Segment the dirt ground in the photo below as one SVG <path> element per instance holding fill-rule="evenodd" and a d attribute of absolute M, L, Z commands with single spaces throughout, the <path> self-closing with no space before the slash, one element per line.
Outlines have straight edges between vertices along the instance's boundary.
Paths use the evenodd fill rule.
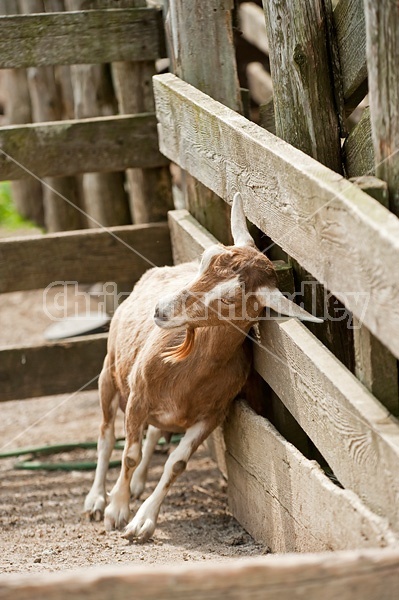
<path fill-rule="evenodd" d="M 0 523 L 1 531 L 0 552 L 0 573 L 55 571 L 100 564 L 172 564 L 183 561 L 224 561 L 232 558 L 253 556 L 267 553 L 267 548 L 255 543 L 230 514 L 227 505 L 226 485 L 204 447 L 201 447 L 170 491 L 162 508 L 157 529 L 152 540 L 144 545 L 130 543 L 122 538 L 119 532 L 105 533 L 103 523 L 89 523 L 81 513 L 84 499 L 91 485 L 94 472 L 76 471 L 23 471 L 12 468 L 19 458 L 0 459 L 1 480 L 0 487 Z M 0 436 L 0 453 L 21 447 L 77 441 L 92 441 L 96 439 L 100 415 L 98 404 L 97 392 L 82 392 L 77 394 L 1 403 Z M 0 329 L 1 345 L 40 343 L 45 328 L 50 322 L 42 309 L 42 291 L 12 293 L 0 296 Z M 160 476 L 165 455 L 158 452 L 155 456 L 143 500 L 151 493 Z M 85 450 L 57 456 L 55 460 L 95 459 L 95 450 Z M 108 490 L 117 478 L 118 469 L 111 469 L 108 479 Z M 124 434 L 121 414 L 117 426 L 118 435 Z M 131 503 L 132 514 L 139 507 L 139 501 Z"/>

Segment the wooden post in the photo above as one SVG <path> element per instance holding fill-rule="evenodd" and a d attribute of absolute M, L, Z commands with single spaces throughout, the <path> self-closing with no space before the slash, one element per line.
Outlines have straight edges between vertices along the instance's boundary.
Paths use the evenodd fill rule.
<path fill-rule="evenodd" d="M 82 223 L 81 214 L 77 208 L 80 204 L 77 183 L 74 177 L 58 177 L 44 178 L 43 187 L 44 221 L 47 231 L 52 232 L 67 230 L 75 230 L 80 228 Z M 37 122 L 57 121 L 62 119 L 62 102 L 59 88 L 56 83 L 53 66 L 27 68 L 29 90 L 31 99 L 33 120 Z M 28 14 L 45 12 L 45 3 L 41 0 L 20 0 L 20 8 L 22 13 Z"/>
<path fill-rule="evenodd" d="M 88 223 L 90 227 L 121 225 L 130 223 L 131 219 L 124 184 L 124 172 L 115 173 L 88 173 L 83 176 L 83 187 L 84 205 L 88 219 Z M 112 84 L 109 65 L 75 65 L 71 67 L 75 106 L 75 117 L 79 119 L 91 117 L 111 115 L 117 113 L 117 105 Z M 83 9 L 96 8 L 97 4 L 95 0 L 66 0 L 66 10 L 79 10 Z"/>
<path fill-rule="evenodd" d="M 170 171 L 168 167 L 162 167 L 151 169 L 128 169 L 127 176 L 129 187 L 130 207 L 134 223 L 144 223 L 165 220 L 168 210 L 173 209 L 173 202 Z M 138 63 L 118 62 L 112 64 L 112 74 L 119 106 L 119 113 L 124 114 L 133 114 L 145 112 L 154 112 L 155 108 L 152 87 L 152 77 L 156 72 L 154 61 L 143 61 Z M 147 5 L 145 0 L 132 0 L 124 2 L 127 7 L 140 8 Z"/>
<path fill-rule="evenodd" d="M 371 124 L 375 158 L 376 176 L 388 183 L 390 209 L 399 217 L 399 68 L 398 64 L 399 46 L 399 15 L 398 4 L 393 0 L 365 0 L 366 40 Z"/>
<path fill-rule="evenodd" d="M 275 115 L 277 135 L 337 172 L 342 172 L 338 118 L 335 109 L 327 44 L 324 0 L 285 0 L 277 3 L 263 0 L 269 44 L 269 54 L 274 93 Z"/>
<path fill-rule="evenodd" d="M 5 112 L 8 124 L 20 124 L 32 122 L 31 105 L 27 80 L 26 69 L 15 69 L 6 71 L 6 75 L 4 80 L 7 98 L 5 108 Z M 42 187 L 40 181 L 31 176 L 29 176 L 19 181 L 15 181 L 11 183 L 12 198 L 16 208 L 22 216 L 33 221 L 40 226 L 44 226 L 44 216 L 42 194 Z M 17 0 L 0 0 L 0 14 L 18 14 L 18 4 Z"/>
<path fill-rule="evenodd" d="M 231 0 L 194 0 L 190 2 L 182 0 L 165 3 L 165 26 L 173 72 L 185 81 L 193 85 L 205 93 L 236 111 L 241 113 L 242 109 L 232 34 L 231 11 L 233 4 Z M 230 227 L 230 208 L 216 196 L 186 173 L 184 189 L 188 208 L 198 221 L 222 242 L 231 244 Z"/>

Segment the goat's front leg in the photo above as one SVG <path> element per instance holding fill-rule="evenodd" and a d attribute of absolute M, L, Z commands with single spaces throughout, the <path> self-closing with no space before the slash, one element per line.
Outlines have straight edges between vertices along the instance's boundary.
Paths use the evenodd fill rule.
<path fill-rule="evenodd" d="M 207 423 L 200 422 L 188 429 L 176 449 L 171 453 L 166 462 L 162 476 L 153 493 L 143 503 L 135 516 L 126 528 L 123 537 L 131 540 L 136 539 L 140 542 L 145 542 L 151 537 L 155 530 L 159 512 L 162 503 L 173 482 L 185 469 L 189 459 L 198 447 L 208 436 L 214 428 Z"/>
<path fill-rule="evenodd" d="M 107 531 L 117 528 L 121 528 L 125 526 L 129 519 L 130 515 L 129 509 L 130 491 L 130 483 L 134 472 L 141 460 L 142 452 L 141 447 L 145 420 L 141 418 L 140 412 L 135 408 L 133 399 L 130 395 L 126 408 L 125 419 L 126 439 L 122 459 L 121 471 L 118 479 L 110 493 L 110 502 L 106 509 L 104 514 L 105 528 Z"/>

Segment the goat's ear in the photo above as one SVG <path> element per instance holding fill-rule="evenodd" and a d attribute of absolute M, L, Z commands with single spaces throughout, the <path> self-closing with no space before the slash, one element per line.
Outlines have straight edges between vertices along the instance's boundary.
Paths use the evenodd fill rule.
<path fill-rule="evenodd" d="M 276 288 L 272 288 L 265 286 L 258 289 L 256 296 L 259 303 L 264 307 L 270 308 L 281 316 L 295 317 L 303 321 L 308 321 L 316 323 L 322 323 L 323 319 L 314 316 L 287 298 Z"/>
<path fill-rule="evenodd" d="M 238 192 L 234 195 L 231 216 L 231 230 L 235 246 L 250 246 L 255 247 L 255 243 L 248 230 L 243 206 L 241 194 Z"/>

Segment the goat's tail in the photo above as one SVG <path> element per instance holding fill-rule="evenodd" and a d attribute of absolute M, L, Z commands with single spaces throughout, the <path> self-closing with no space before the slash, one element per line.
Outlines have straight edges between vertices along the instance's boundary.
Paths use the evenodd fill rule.
<path fill-rule="evenodd" d="M 195 336 L 195 332 L 194 328 L 187 328 L 185 338 L 183 342 L 177 346 L 171 347 L 164 351 L 161 355 L 164 359 L 165 362 L 174 363 L 181 361 L 187 358 L 193 349 Z"/>

